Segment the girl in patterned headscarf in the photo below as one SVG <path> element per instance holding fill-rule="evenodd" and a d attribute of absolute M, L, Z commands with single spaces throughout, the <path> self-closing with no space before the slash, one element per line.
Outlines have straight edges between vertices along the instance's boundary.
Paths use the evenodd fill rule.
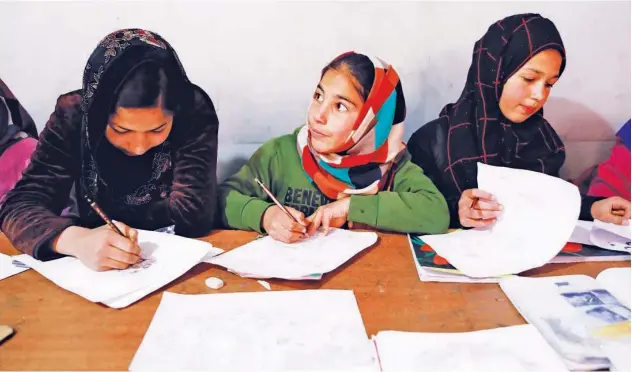
<path fill-rule="evenodd" d="M 172 47 L 156 33 L 138 29 L 115 31 L 101 41 L 90 57 L 84 72 L 82 89 L 61 96 L 42 134 L 31 164 L 12 192 L 8 194 L 0 213 L 0 225 L 15 247 L 39 259 L 50 259 L 64 254 L 76 256 L 88 266 L 96 270 L 123 268 L 138 261 L 137 232 L 132 228 L 153 229 L 174 225 L 178 235 L 196 237 L 207 234 L 212 228 L 216 199 L 216 166 L 218 121 L 213 104 L 205 92 L 190 82 Z M 126 239 L 106 228 L 99 228 L 104 222 L 89 206 L 87 199 L 95 201 L 110 218 L 120 221 L 119 226 L 130 239 Z M 59 217 L 59 213 L 66 204 L 72 185 L 76 192 L 76 218 Z"/>
<path fill-rule="evenodd" d="M 477 188 L 477 162 L 545 173 L 557 177 L 565 159 L 565 146 L 552 127 L 543 117 L 543 107 L 553 86 L 564 71 L 566 53 L 559 33 L 553 22 L 537 14 L 519 14 L 502 19 L 491 25 L 485 35 L 475 43 L 471 64 L 463 91 L 458 101 L 444 106 L 439 118 L 423 126 L 410 139 L 407 145 L 413 160 L 437 185 L 448 201 L 452 227 L 482 227 L 492 225 L 503 208 L 493 195 Z M 595 198 L 583 197 L 581 219 L 591 219 L 591 207 L 593 217 L 609 220 L 608 207 L 627 209 L 629 219 L 629 206 L 611 205 L 615 200 L 597 202 Z"/>
<path fill-rule="evenodd" d="M 447 226 L 448 218 L 445 200 L 435 187 L 411 161 L 402 139 L 404 131 L 405 104 L 399 77 L 393 67 L 378 58 L 370 58 L 352 51 L 339 56 L 323 69 L 308 112 L 306 123 L 291 134 L 276 138 L 264 144 L 238 172 L 220 185 L 220 200 L 225 224 L 233 228 L 265 232 L 274 238 L 286 242 L 294 242 L 313 234 L 322 226 L 326 232 L 331 227 L 341 227 L 350 222 L 384 230 L 418 233 L 442 233 Z M 257 184 L 255 178 L 259 179 L 292 214 L 294 219 L 283 213 Z"/>

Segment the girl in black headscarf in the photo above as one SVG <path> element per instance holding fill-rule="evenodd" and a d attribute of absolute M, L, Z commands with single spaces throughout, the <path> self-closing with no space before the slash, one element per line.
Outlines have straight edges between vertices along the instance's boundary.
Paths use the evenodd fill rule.
<path fill-rule="evenodd" d="M 491 25 L 485 35 L 475 43 L 472 60 L 463 92 L 457 102 L 446 105 L 442 110 L 439 118 L 418 129 L 409 140 L 408 149 L 413 159 L 434 182 L 447 199 L 450 211 L 452 227 L 484 227 L 494 223 L 502 208 L 494 196 L 477 188 L 477 162 L 540 172 L 557 177 L 565 159 L 564 144 L 551 126 L 543 117 L 543 107 L 553 86 L 563 73 L 566 62 L 566 53 L 559 33 L 553 22 L 537 14 L 519 14 L 502 19 Z M 597 198 L 583 197 L 581 219 L 597 218 L 622 223 L 624 219 L 609 215 L 609 209 L 624 209 L 629 220 L 629 204 L 615 198 L 597 202 Z"/>
<path fill-rule="evenodd" d="M 39 259 L 51 259 L 63 254 L 76 256 L 88 266 L 96 270 L 123 268 L 138 261 L 137 232 L 132 228 L 155 229 L 175 224 L 175 234 L 196 238 L 209 233 L 212 228 L 216 202 L 216 166 L 218 121 L 212 101 L 203 90 L 190 82 L 172 47 L 156 33 L 138 29 L 114 31 L 102 40 L 90 57 L 84 72 L 82 89 L 61 96 L 42 134 L 31 164 L 21 180 L 7 197 L 0 212 L 0 225 L 15 247 Z M 95 201 L 108 216 L 117 221 L 129 239 L 120 236 L 107 228 L 101 228 L 103 221 L 86 202 L 88 198 Z M 77 195 L 77 218 L 67 218 L 59 216 L 73 185 Z"/>

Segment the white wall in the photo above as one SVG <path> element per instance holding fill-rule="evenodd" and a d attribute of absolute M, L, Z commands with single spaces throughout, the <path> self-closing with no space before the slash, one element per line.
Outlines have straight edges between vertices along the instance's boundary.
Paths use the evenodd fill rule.
<path fill-rule="evenodd" d="M 393 64 L 401 75 L 408 107 L 407 136 L 420 126 L 436 117 L 443 105 L 456 99 L 462 90 L 474 42 L 481 37 L 491 23 L 507 15 L 523 12 L 537 12 L 553 20 L 559 29 L 567 49 L 567 69 L 553 91 L 544 112 L 567 138 L 574 139 L 568 128 L 582 128 L 581 135 L 592 130 L 606 140 L 630 115 L 630 2 L 563 2 L 545 3 L 525 2 L 405 3 L 365 2 L 306 2 L 276 3 L 259 1 L 254 3 L 196 2 L 138 2 L 44 3 L 0 2 L 0 74 L 34 118 L 41 130 L 53 108 L 57 95 L 80 87 L 83 68 L 89 55 L 100 39 L 114 29 L 129 27 L 146 28 L 158 32 L 170 42 L 178 52 L 191 79 L 207 91 L 216 105 L 220 120 L 220 178 L 233 171 L 266 139 L 286 133 L 302 123 L 321 68 L 339 53 L 350 49 L 377 55 Z M 604 157 L 608 150 L 592 150 L 593 157 Z"/>

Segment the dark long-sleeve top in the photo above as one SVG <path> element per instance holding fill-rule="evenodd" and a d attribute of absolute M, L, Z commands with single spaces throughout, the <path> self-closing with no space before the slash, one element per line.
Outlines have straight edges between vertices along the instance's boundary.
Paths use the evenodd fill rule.
<path fill-rule="evenodd" d="M 451 173 L 442 171 L 447 168 L 449 164 L 446 145 L 448 130 L 448 123 L 447 118 L 443 117 L 428 123 L 416 131 L 411 137 L 407 144 L 408 151 L 410 152 L 412 162 L 418 165 L 443 194 L 447 201 L 450 214 L 450 228 L 461 228 L 458 213 L 458 204 L 461 194 L 452 187 L 453 181 L 449 178 Z M 582 195 L 581 207 L 579 219 L 584 220 L 593 220 L 591 213 L 591 207 L 596 201 L 603 200 L 603 197 L 597 197 Z"/>
<path fill-rule="evenodd" d="M 80 190 L 82 162 L 81 129 L 82 116 L 81 105 L 81 91 L 74 91 L 59 97 L 55 109 L 40 136 L 38 145 L 22 178 L 8 195 L 0 208 L 0 227 L 17 249 L 43 261 L 60 256 L 52 250 L 52 241 L 67 227 L 74 225 L 92 228 L 103 225 L 103 221 L 92 213 L 84 200 L 79 200 L 78 215 L 73 217 L 63 217 L 59 214 L 67 204 L 72 186 Z M 136 228 L 153 230 L 164 226 L 175 225 L 176 234 L 189 237 L 199 237 L 208 234 L 212 230 L 216 208 L 216 176 L 218 119 L 212 102 L 203 90 L 195 85 L 193 111 L 187 118 L 189 128 L 181 140 L 170 151 L 170 184 L 148 203 L 131 204 L 119 203 L 105 211 L 111 219 L 118 220 Z M 124 166 L 117 178 L 126 179 L 134 176 L 133 171 Z M 129 159 L 130 164 L 141 159 Z"/>

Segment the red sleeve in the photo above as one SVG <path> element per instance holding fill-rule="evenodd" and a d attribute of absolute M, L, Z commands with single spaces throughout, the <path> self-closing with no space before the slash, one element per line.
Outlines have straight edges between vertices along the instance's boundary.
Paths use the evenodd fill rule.
<path fill-rule="evenodd" d="M 609 158 L 598 165 L 597 172 L 589 187 L 588 195 L 605 197 L 620 196 L 630 201 L 630 180 L 631 158 L 630 151 L 618 138 L 614 145 Z"/>

